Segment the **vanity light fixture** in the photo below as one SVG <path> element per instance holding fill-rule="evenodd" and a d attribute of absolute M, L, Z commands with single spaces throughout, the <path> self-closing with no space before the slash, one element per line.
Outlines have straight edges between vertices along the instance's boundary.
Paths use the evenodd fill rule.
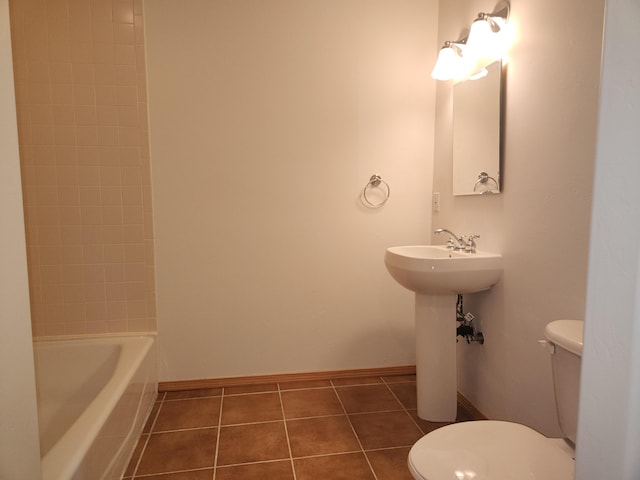
<path fill-rule="evenodd" d="M 503 56 L 508 45 L 509 38 L 507 23 L 510 11 L 510 7 L 506 0 L 501 0 L 494 11 L 490 13 L 480 12 L 470 28 L 468 37 L 455 41 L 446 41 L 439 52 L 431 77 L 437 80 L 453 80 L 474 79 L 484 77 L 486 67 Z"/>
<path fill-rule="evenodd" d="M 431 74 L 432 78 L 439 80 L 449 80 L 457 78 L 464 71 L 465 63 L 463 56 L 465 45 L 465 40 L 460 40 L 456 41 L 446 41 L 439 52 L 436 63 Z"/>
<path fill-rule="evenodd" d="M 506 47 L 507 39 L 506 27 L 510 12 L 509 3 L 502 1 L 494 12 L 490 13 L 480 12 L 472 24 L 470 28 L 467 44 L 468 44 L 468 53 L 479 61 L 483 61 L 486 65 L 501 58 Z"/>

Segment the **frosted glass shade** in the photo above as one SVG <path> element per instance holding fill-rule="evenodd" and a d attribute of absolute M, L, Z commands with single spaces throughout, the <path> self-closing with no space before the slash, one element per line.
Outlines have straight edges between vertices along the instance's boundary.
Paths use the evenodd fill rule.
<path fill-rule="evenodd" d="M 486 66 L 496 60 L 500 59 L 504 53 L 506 46 L 505 21 L 500 17 L 492 17 L 489 19 L 478 19 L 473 22 L 471 26 L 467 42 L 467 50 L 469 55 L 478 61 L 482 61 Z"/>
<path fill-rule="evenodd" d="M 464 61 L 462 57 L 462 49 L 457 45 L 445 45 L 439 52 L 435 66 L 431 74 L 432 78 L 439 80 L 449 80 L 459 78 L 464 69 Z"/>

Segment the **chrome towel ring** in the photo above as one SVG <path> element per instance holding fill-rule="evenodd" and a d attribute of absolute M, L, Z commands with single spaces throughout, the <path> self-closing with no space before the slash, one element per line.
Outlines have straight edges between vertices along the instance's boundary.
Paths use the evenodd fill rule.
<path fill-rule="evenodd" d="M 370 177 L 369 182 L 365 186 L 362 192 L 363 198 L 367 205 L 371 207 L 376 208 L 380 207 L 385 204 L 388 199 L 390 195 L 390 188 L 387 182 L 384 181 L 380 175 L 375 174 Z M 376 203 L 373 202 L 368 198 L 367 193 L 370 189 L 375 189 L 379 188 L 383 191 L 383 195 L 382 200 Z"/>
<path fill-rule="evenodd" d="M 478 176 L 475 184 L 473 189 L 474 193 L 480 185 L 486 185 L 489 181 L 493 181 L 499 191 L 499 185 L 496 179 L 490 176 L 485 172 L 481 172 Z M 484 194 L 489 193 L 494 193 L 493 190 L 484 190 L 482 193 Z"/>

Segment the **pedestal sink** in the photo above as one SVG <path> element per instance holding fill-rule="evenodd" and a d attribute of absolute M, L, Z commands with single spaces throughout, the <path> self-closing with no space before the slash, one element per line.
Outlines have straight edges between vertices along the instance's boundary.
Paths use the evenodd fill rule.
<path fill-rule="evenodd" d="M 416 359 L 418 416 L 423 419 L 435 422 L 451 422 L 455 420 L 457 407 L 456 334 L 455 310 L 457 295 L 477 292 L 491 288 L 499 280 L 502 270 L 502 255 L 485 252 L 466 253 L 435 245 L 390 247 L 385 252 L 385 264 L 390 274 L 399 284 L 415 293 Z"/>

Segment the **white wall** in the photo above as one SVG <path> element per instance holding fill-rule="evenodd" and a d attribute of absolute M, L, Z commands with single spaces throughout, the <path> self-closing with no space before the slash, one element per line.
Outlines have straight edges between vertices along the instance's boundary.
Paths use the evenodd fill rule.
<path fill-rule="evenodd" d="M 436 37 L 437 2 L 424 0 L 328 2 L 290 0 L 215 2 L 207 0 L 154 0 L 145 4 L 155 234 L 156 238 L 158 320 L 163 380 L 172 380 L 414 364 L 413 295 L 395 284 L 385 270 L 382 257 L 387 246 L 425 242 L 428 238 L 433 141 L 434 85 L 428 76 Z M 363 208 L 358 195 L 373 173 L 378 173 L 391 185 L 391 198 L 382 209 Z"/>
<path fill-rule="evenodd" d="M 2 226 L 2 241 L 0 251 L 0 323 L 3 328 L 0 337 L 0 377 L 2 381 L 2 392 L 0 399 L 0 480 L 21 479 L 40 479 L 40 463 L 34 368 L 32 348 L 26 256 L 18 148 L 15 103 L 13 83 L 8 1 L 0 0 L 0 86 L 0 103 L 3 107 L 0 111 L 0 222 Z"/>
<path fill-rule="evenodd" d="M 441 192 L 442 212 L 433 216 L 433 226 L 447 228 L 461 234 L 479 233 L 478 248 L 502 253 L 504 258 L 503 280 L 489 292 L 465 297 L 465 308 L 476 315 L 487 340 L 483 346 L 459 343 L 459 388 L 488 417 L 522 422 L 550 435 L 560 435 L 556 417 L 549 356 L 537 345 L 546 323 L 559 318 L 584 318 L 590 213 L 598 102 L 603 0 L 553 2 L 549 0 L 518 0 L 512 2 L 510 23 L 515 31 L 515 40 L 508 53 L 503 177 L 504 189 L 501 195 L 482 197 L 453 197 L 451 193 L 451 83 L 439 82 L 437 92 L 435 169 L 434 191 Z M 495 3 L 479 0 L 440 3 L 439 42 L 457 39 L 480 11 L 490 11 Z"/>
<path fill-rule="evenodd" d="M 640 468 L 640 417 L 637 412 L 640 401 L 640 211 L 640 138 L 637 133 L 640 122 L 640 97 L 638 81 L 640 77 L 640 9 L 637 2 L 608 0 L 607 6 L 593 215 L 591 239 L 585 339 L 576 479 L 585 480 L 608 478 L 624 480 L 637 479 Z"/>

